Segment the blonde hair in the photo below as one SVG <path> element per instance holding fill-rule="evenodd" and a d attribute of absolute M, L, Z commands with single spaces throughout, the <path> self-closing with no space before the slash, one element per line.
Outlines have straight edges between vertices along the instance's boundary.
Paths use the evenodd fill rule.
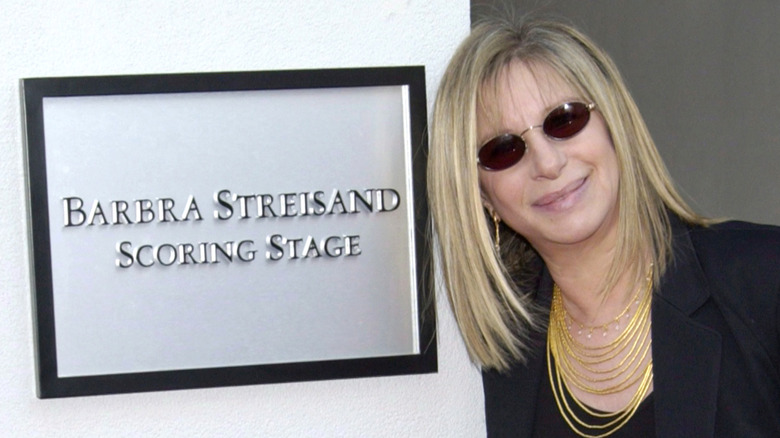
<path fill-rule="evenodd" d="M 652 262 L 655 284 L 671 259 L 671 232 L 667 209 L 689 223 L 706 224 L 707 220 L 693 212 L 676 190 L 639 112 L 612 60 L 589 39 L 571 26 L 556 21 L 538 20 L 513 21 L 493 19 L 476 25 L 454 54 L 441 80 L 433 112 L 428 170 L 428 193 L 443 276 L 452 308 L 472 360 L 483 367 L 505 370 L 515 361 L 524 359 L 528 333 L 539 326 L 537 313 L 528 294 L 533 291 L 542 261 L 524 238 L 502 224 L 500 228 L 500 253 L 494 248 L 492 220 L 482 204 L 477 170 L 477 112 L 491 110 L 482 106 L 494 100 L 495 87 L 487 87 L 511 62 L 518 61 L 531 65 L 545 65 L 553 70 L 586 101 L 595 102 L 609 130 L 619 164 L 619 216 L 617 249 L 605 281 L 605 290 L 609 290 L 624 271 L 640 277 L 648 262 Z"/>

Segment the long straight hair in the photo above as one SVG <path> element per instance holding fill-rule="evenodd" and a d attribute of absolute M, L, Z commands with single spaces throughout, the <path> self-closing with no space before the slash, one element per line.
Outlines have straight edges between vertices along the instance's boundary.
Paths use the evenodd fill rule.
<path fill-rule="evenodd" d="M 549 67 L 588 102 L 595 102 L 607 125 L 619 164 L 619 213 L 617 246 L 613 261 L 603 282 L 605 292 L 612 288 L 621 274 L 628 272 L 637 279 L 644 275 L 645 264 L 652 262 L 655 284 L 671 260 L 671 230 L 667 210 L 692 223 L 705 225 L 709 221 L 693 212 L 676 190 L 637 108 L 612 60 L 587 37 L 574 28 L 560 22 L 534 19 L 518 21 L 492 19 L 476 25 L 454 54 L 441 80 L 433 110 L 428 177 L 428 192 L 443 277 L 452 308 L 472 360 L 483 367 L 506 370 L 514 361 L 523 361 L 529 332 L 539 327 L 539 315 L 528 296 L 534 287 L 541 263 L 538 255 L 525 238 L 502 224 L 500 228 L 501 249 L 497 251 L 493 244 L 493 222 L 482 205 L 477 166 L 477 111 L 497 111 L 486 106 L 495 100 L 496 88 L 488 86 L 513 61 Z"/>

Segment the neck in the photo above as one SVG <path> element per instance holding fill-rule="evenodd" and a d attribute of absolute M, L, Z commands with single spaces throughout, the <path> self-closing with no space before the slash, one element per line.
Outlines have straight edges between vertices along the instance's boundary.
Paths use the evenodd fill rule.
<path fill-rule="evenodd" d="M 605 281 L 614 259 L 615 239 L 606 239 L 596 244 L 574 245 L 566 247 L 548 248 L 539 251 L 553 279 L 560 289 L 564 305 L 568 313 L 579 322 L 589 325 L 601 325 L 611 320 L 623 310 L 633 297 L 638 286 L 636 276 L 632 274 L 632 269 L 626 270 L 609 289 L 605 291 Z"/>

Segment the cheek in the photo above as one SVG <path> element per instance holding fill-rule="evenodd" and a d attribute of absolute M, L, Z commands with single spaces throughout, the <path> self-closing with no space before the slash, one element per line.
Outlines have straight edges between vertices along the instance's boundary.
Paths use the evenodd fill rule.
<path fill-rule="evenodd" d="M 605 171 L 606 177 L 612 187 L 616 189 L 619 185 L 620 173 L 619 165 L 616 153 L 611 147 L 610 149 L 606 151 L 603 161 L 605 164 Z"/>
<path fill-rule="evenodd" d="M 480 187 L 482 195 L 483 204 L 490 210 L 495 210 L 503 217 L 511 213 L 509 212 L 522 204 L 523 195 L 522 186 L 519 182 L 512 178 L 512 174 L 499 175 L 501 174 L 495 174 L 491 175 L 480 175 Z"/>

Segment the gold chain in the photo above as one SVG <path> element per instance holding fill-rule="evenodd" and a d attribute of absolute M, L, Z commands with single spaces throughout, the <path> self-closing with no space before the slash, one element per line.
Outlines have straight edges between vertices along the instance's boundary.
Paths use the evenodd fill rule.
<path fill-rule="evenodd" d="M 592 326 L 584 324 L 576 319 L 566 311 L 565 306 L 563 308 L 566 316 L 570 322 L 567 326 L 570 330 L 572 325 L 576 324 L 578 330 L 577 334 L 581 335 L 583 330 L 587 330 L 587 338 L 590 339 L 595 329 L 600 329 L 602 332 L 602 336 L 606 336 L 609 330 L 610 325 L 614 324 L 617 331 L 620 330 L 620 321 L 624 316 L 628 318 L 628 313 L 634 302 L 634 301 L 638 301 L 642 289 L 641 287 L 637 289 L 635 297 L 630 300 L 628 304 L 618 316 L 605 324 Z"/>
<path fill-rule="evenodd" d="M 560 288 L 554 284 L 548 333 L 547 352 L 548 371 L 551 388 L 560 413 L 568 425 L 577 435 L 587 438 L 601 438 L 609 436 L 625 425 L 633 416 L 652 385 L 653 371 L 651 354 L 650 313 L 652 290 L 652 275 L 648 274 L 645 287 L 641 287 L 638 292 L 638 306 L 622 333 L 614 340 L 604 345 L 595 347 L 585 345 L 574 338 L 569 331 Z M 609 395 L 623 391 L 638 383 L 637 388 L 625 407 L 615 413 L 603 413 L 595 411 L 578 400 L 570 390 L 572 386 L 594 395 Z M 589 415 L 607 420 L 604 424 L 588 424 L 576 415 L 565 396 L 566 391 L 570 394 L 576 405 Z M 616 365 L 606 368 L 598 366 L 620 356 L 624 356 Z M 615 319 L 617 320 L 627 313 L 632 303 Z"/>

